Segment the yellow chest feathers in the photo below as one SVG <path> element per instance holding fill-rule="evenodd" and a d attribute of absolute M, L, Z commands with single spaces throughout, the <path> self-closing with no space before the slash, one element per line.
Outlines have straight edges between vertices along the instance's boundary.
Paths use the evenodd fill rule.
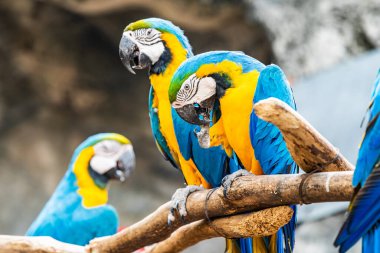
<path fill-rule="evenodd" d="M 248 73 L 240 73 L 240 75 L 231 77 L 234 86 L 227 89 L 225 94 L 220 100 L 221 117 L 217 123 L 210 130 L 210 135 L 212 139 L 212 145 L 216 145 L 221 144 L 230 155 L 232 150 L 233 150 L 239 158 L 245 168 L 255 174 L 263 174 L 258 162 L 255 158 L 253 149 L 250 140 L 250 128 L 249 130 L 250 117 L 252 110 L 254 94 L 259 75 L 258 71 L 253 71 Z"/>

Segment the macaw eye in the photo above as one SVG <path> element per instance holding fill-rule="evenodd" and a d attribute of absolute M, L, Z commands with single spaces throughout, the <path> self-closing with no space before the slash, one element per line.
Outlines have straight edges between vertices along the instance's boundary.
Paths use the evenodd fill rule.
<path fill-rule="evenodd" d="M 185 90 L 189 90 L 190 88 L 190 87 L 187 83 L 184 87 Z"/>
<path fill-rule="evenodd" d="M 104 146 L 103 145 L 101 149 L 103 153 L 107 154 L 112 153 L 112 152 L 111 148 L 105 145 Z"/>
<path fill-rule="evenodd" d="M 147 31 L 147 35 L 151 35 L 151 34 L 153 30 L 152 29 L 148 29 Z"/>

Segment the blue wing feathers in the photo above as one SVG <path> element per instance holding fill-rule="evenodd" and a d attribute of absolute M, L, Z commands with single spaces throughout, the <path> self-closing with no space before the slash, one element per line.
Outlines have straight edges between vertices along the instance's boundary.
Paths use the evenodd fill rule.
<path fill-rule="evenodd" d="M 251 115 L 250 124 L 250 132 L 251 142 L 255 152 L 256 159 L 258 159 L 262 167 L 265 174 L 282 173 L 287 173 L 287 166 L 291 166 L 294 162 L 290 154 L 287 149 L 281 133 L 277 127 L 272 124 L 258 118 L 253 110 Z M 282 70 L 277 65 L 270 65 L 261 71 L 255 93 L 253 102 L 256 103 L 261 100 L 271 97 L 275 97 L 283 101 L 295 109 L 294 99 L 290 87 Z M 287 165 L 282 168 L 278 165 Z"/>
<path fill-rule="evenodd" d="M 365 135 L 359 153 L 353 180 L 354 187 L 358 186 L 359 184 L 363 184 L 377 161 L 380 151 L 380 123 L 377 119 L 380 111 L 380 69 L 374 85 L 371 97 L 371 105 L 369 109 L 369 127 L 367 127 Z"/>
<path fill-rule="evenodd" d="M 258 118 L 253 110 L 250 119 L 250 135 L 251 143 L 255 151 L 255 158 L 259 161 L 265 175 L 266 174 L 277 174 L 298 173 L 298 167 L 292 158 L 287 148 L 280 131 L 277 127 L 272 124 Z M 269 65 L 261 71 L 258 81 L 253 101 L 255 103 L 266 98 L 273 97 L 280 99 L 286 103 L 294 109 L 296 109 L 294 98 L 290 87 L 282 70 L 277 65 Z M 281 228 L 277 235 L 277 252 L 292 252 L 294 245 L 294 235 L 296 223 L 296 206 L 292 206 L 294 213 L 292 219 L 288 224 Z M 282 247 L 284 241 L 285 243 L 285 248 Z"/>
<path fill-rule="evenodd" d="M 365 135 L 360 148 L 353 178 L 353 186 L 358 188 L 357 194 L 352 200 L 348 216 L 337 237 L 335 242 L 335 246 L 340 246 L 340 252 L 345 252 L 363 236 L 363 253 L 374 252 L 380 252 L 380 232 L 378 226 L 380 219 L 380 163 L 380 122 L 379 118 L 380 110 L 380 72 L 379 72 L 373 89 L 369 111 L 369 122 L 366 129 Z"/>

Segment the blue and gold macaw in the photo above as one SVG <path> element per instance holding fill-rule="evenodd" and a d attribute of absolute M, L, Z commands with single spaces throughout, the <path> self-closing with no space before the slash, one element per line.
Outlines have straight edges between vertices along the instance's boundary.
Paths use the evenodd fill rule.
<path fill-rule="evenodd" d="M 380 112 L 380 69 L 373 88 L 369 110 L 369 120 L 362 143 L 360 148 L 352 183 L 355 188 L 355 193 L 348 210 L 348 216 L 337 237 L 334 245 L 340 247 L 339 252 L 344 253 L 357 242 L 362 237 L 362 253 L 380 253 L 380 170 L 380 122 L 379 118 Z"/>
<path fill-rule="evenodd" d="M 184 62 L 173 76 L 169 90 L 170 102 L 181 117 L 190 123 L 200 125 L 199 141 L 209 146 L 221 145 L 229 156 L 248 171 L 256 175 L 269 174 L 279 174 L 298 173 L 298 168 L 287 149 L 281 133 L 277 127 L 258 118 L 252 109 L 253 104 L 263 99 L 274 97 L 282 100 L 295 109 L 295 103 L 291 89 L 282 70 L 276 65 L 265 66 L 257 60 L 240 52 L 216 51 L 201 54 L 193 57 Z M 281 228 L 277 234 L 266 238 L 252 238 L 240 239 L 228 245 L 228 252 L 292 252 L 294 244 L 295 213 L 290 223 Z"/>
<path fill-rule="evenodd" d="M 188 58 L 193 56 L 191 47 L 182 30 L 168 21 L 157 18 L 148 18 L 131 23 L 125 28 L 120 42 L 119 51 L 122 62 L 129 71 L 134 73 L 134 69 L 141 69 L 148 68 L 151 87 L 149 97 L 149 112 L 152 131 L 158 148 L 164 156 L 175 167 L 181 170 L 188 186 L 202 186 L 206 188 L 219 186 L 229 167 L 227 156 L 221 147 L 206 149 L 201 148 L 194 133 L 196 127 L 180 118 L 175 110 L 173 110 L 169 101 L 168 92 L 171 78 L 180 64 Z M 184 206 L 184 201 L 189 193 L 200 188 L 194 187 L 187 187 L 183 193 L 173 195 L 173 207 L 179 209 L 181 215 L 186 213 Z"/>
<path fill-rule="evenodd" d="M 118 216 L 116 211 L 112 206 L 107 204 L 108 198 L 108 193 L 107 184 L 109 180 L 114 179 L 123 181 L 129 176 L 135 165 L 135 158 L 133 148 L 131 142 L 125 137 L 119 134 L 113 133 L 102 133 L 91 136 L 79 145 L 74 152 L 68 170 L 51 197 L 37 218 L 28 230 L 26 236 L 49 236 L 57 240 L 68 243 L 79 245 L 85 245 L 91 240 L 97 237 L 111 235 L 117 232 L 118 224 Z"/>

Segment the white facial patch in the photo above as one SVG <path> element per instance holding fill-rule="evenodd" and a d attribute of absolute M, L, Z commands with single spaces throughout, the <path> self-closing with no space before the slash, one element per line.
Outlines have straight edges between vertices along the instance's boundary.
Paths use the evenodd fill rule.
<path fill-rule="evenodd" d="M 176 101 L 171 105 L 175 108 L 179 108 L 189 104 L 200 103 L 205 100 L 216 94 L 216 84 L 215 80 L 211 77 L 205 77 L 200 79 L 193 74 L 183 83 L 180 89 L 177 94 Z"/>
<path fill-rule="evenodd" d="M 133 31 L 127 31 L 122 34 L 134 42 L 137 46 L 140 52 L 148 56 L 152 63 L 155 64 L 159 59 L 164 52 L 165 51 L 165 47 L 161 39 L 161 32 L 155 29 L 151 28 L 145 29 L 140 29 Z"/>
<path fill-rule="evenodd" d="M 143 46 L 143 44 L 140 48 L 140 52 L 143 53 L 148 56 L 152 63 L 153 64 L 155 64 L 159 59 L 165 50 L 165 48 L 162 42 L 159 42 L 159 43 L 149 46 Z"/>
<path fill-rule="evenodd" d="M 116 141 L 112 140 L 104 140 L 94 145 L 94 153 L 95 153 L 90 162 L 90 165 L 93 170 L 100 174 L 104 174 L 111 169 L 116 167 L 117 162 L 122 155 L 127 152 L 132 152 L 133 154 L 133 149 L 132 145 L 128 144 L 123 145 Z"/>
<path fill-rule="evenodd" d="M 104 174 L 111 169 L 115 167 L 116 167 L 116 161 L 108 157 L 98 156 L 95 155 L 91 160 L 90 163 L 91 168 L 98 173 L 102 175 L 103 174 Z"/>

